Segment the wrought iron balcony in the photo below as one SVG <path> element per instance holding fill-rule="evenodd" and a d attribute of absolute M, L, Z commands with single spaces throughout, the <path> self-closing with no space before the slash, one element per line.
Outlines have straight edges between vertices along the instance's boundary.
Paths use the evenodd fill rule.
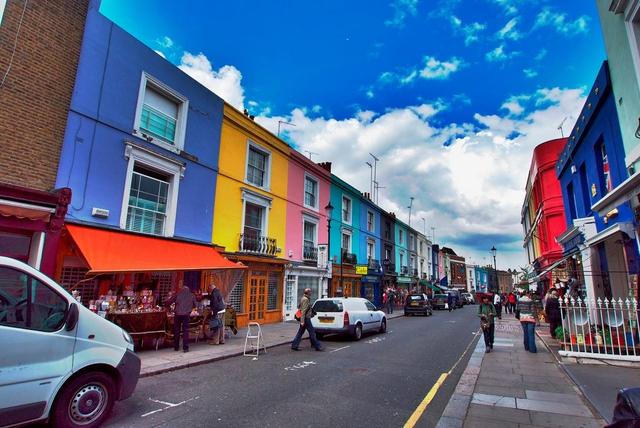
<path fill-rule="evenodd" d="M 275 256 L 277 252 L 277 247 L 276 240 L 272 238 L 250 234 L 240 234 L 239 248 L 241 252 L 251 253 L 253 254 L 262 255 Z"/>
<path fill-rule="evenodd" d="M 400 274 L 406 276 L 408 276 L 409 269 L 408 266 L 401 266 L 400 270 Z"/>
<path fill-rule="evenodd" d="M 373 270 L 380 270 L 381 266 L 379 261 L 375 259 L 369 259 L 368 262 L 368 269 Z"/>
<path fill-rule="evenodd" d="M 383 270 L 384 268 L 384 273 L 389 275 L 394 274 L 396 274 L 396 265 L 388 259 L 384 259 L 382 262 Z"/>
<path fill-rule="evenodd" d="M 357 259 L 356 254 L 352 253 L 343 252 L 342 257 L 342 263 L 345 264 L 350 264 L 354 265 L 357 264 Z"/>
<path fill-rule="evenodd" d="M 317 262 L 318 258 L 318 249 L 316 246 L 310 245 L 304 245 L 303 250 L 303 260 L 306 261 L 313 262 Z"/>

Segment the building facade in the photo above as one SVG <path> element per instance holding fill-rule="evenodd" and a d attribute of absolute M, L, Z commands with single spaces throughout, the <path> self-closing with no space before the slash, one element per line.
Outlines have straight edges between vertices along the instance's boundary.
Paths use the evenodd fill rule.
<path fill-rule="evenodd" d="M 524 245 L 529 265 L 537 276 L 531 279 L 531 288 L 545 290 L 552 281 L 552 273 L 546 270 L 562 257 L 562 249 L 555 239 L 565 230 L 565 220 L 562 193 L 559 182 L 555 174 L 554 168 L 560 153 L 567 142 L 565 138 L 548 141 L 539 145 L 534 149 L 526 186 L 526 194 L 521 213 L 521 222 L 524 233 Z"/>
<path fill-rule="evenodd" d="M 381 237 L 382 243 L 381 254 L 383 274 L 382 279 L 382 284 L 383 290 L 393 286 L 396 282 L 397 275 L 396 260 L 395 231 L 395 216 L 382 210 L 381 215 Z"/>
<path fill-rule="evenodd" d="M 382 210 L 371 201 L 371 195 L 367 193 L 362 193 L 358 202 L 361 204 L 361 215 L 360 222 L 361 226 L 360 235 L 360 248 L 358 256 L 362 270 L 360 296 L 369 300 L 377 306 L 382 306 L 382 294 L 383 270 L 381 262 L 382 248 Z M 366 274 L 364 274 L 364 266 L 361 265 L 366 265 Z"/>
<path fill-rule="evenodd" d="M 407 290 L 411 289 L 412 281 L 410 262 L 409 239 L 408 226 L 396 218 L 395 225 L 396 257 L 396 266 L 397 272 L 396 285 Z"/>
<path fill-rule="evenodd" d="M 604 62 L 584 105 L 580 116 L 558 161 L 556 169 L 562 188 L 567 221 L 566 230 L 558 239 L 564 247 L 564 260 L 555 270 L 557 279 L 564 282 L 577 282 L 580 295 L 590 298 L 630 298 L 630 276 L 638 273 L 638 253 L 634 222 L 634 213 L 628 203 L 622 203 L 603 215 L 594 211 L 593 206 L 628 178 L 625 162 L 624 147 L 616 109 L 616 100 L 610 78 L 608 63 Z"/>
<path fill-rule="evenodd" d="M 1 2 L 2 18 L 0 24 L 0 69 L 7 71 L 2 82 L 0 101 L 0 142 L 3 148 L 0 154 L 1 173 L 0 178 L 0 255 L 16 258 L 25 262 L 51 276 L 55 275 L 56 259 L 66 213 L 73 194 L 67 185 L 57 186 L 56 176 L 82 43 L 88 7 L 96 8 L 98 3 L 58 0 L 47 2 L 33 2 L 17 1 Z"/>
<path fill-rule="evenodd" d="M 330 164 L 317 164 L 295 150 L 290 150 L 286 212 L 286 234 L 285 249 L 286 257 L 289 261 L 285 275 L 286 280 L 284 294 L 283 313 L 285 320 L 293 320 L 297 306 L 305 288 L 310 288 L 312 292 L 311 296 L 313 300 L 327 295 L 328 285 L 328 257 L 327 248 L 328 238 L 326 209 L 330 198 L 331 179 Z"/>

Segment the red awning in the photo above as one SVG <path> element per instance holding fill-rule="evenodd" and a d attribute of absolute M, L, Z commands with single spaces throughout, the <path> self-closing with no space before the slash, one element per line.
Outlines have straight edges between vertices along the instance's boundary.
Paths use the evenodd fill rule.
<path fill-rule="evenodd" d="M 230 269 L 237 269 L 246 268 L 241 264 L 235 263 L 227 259 L 211 246 L 140 235 L 130 233 L 70 224 L 66 224 L 66 229 L 89 265 L 89 274 L 121 272 L 180 271 Z"/>

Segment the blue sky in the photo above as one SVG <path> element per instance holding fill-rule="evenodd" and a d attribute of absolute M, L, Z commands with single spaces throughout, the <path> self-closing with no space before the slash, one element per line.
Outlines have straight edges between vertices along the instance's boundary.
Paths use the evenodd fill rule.
<path fill-rule="evenodd" d="M 191 1 L 184 7 L 185 2 L 102 0 L 101 12 L 238 108 L 248 108 L 263 125 L 275 132 L 278 119 L 292 122 L 281 134 L 295 147 L 315 153 L 312 159 L 334 161 L 334 172 L 365 192 L 369 189 L 368 152 L 379 155 L 380 204 L 407 222 L 409 197 L 415 196 L 412 220 L 418 229 L 435 227 L 437 240 L 479 263 L 489 262 L 488 250 L 494 244 L 499 250 L 498 267 L 513 267 L 525 265 L 519 221 L 531 152 L 535 145 L 560 135 L 557 126 L 566 117 L 567 133 L 605 56 L 595 1 L 501 0 L 287 1 Z"/>

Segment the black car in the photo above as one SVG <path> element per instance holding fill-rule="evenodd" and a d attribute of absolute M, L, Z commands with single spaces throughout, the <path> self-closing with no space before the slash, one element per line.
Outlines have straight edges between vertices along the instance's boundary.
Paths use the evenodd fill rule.
<path fill-rule="evenodd" d="M 433 296 L 432 303 L 432 307 L 435 309 L 445 309 L 445 306 L 448 301 L 448 295 L 446 294 L 436 294 Z"/>
<path fill-rule="evenodd" d="M 405 316 L 419 314 L 426 316 L 432 315 L 432 307 L 430 302 L 426 295 L 422 294 L 408 294 L 405 301 L 404 312 Z"/>

